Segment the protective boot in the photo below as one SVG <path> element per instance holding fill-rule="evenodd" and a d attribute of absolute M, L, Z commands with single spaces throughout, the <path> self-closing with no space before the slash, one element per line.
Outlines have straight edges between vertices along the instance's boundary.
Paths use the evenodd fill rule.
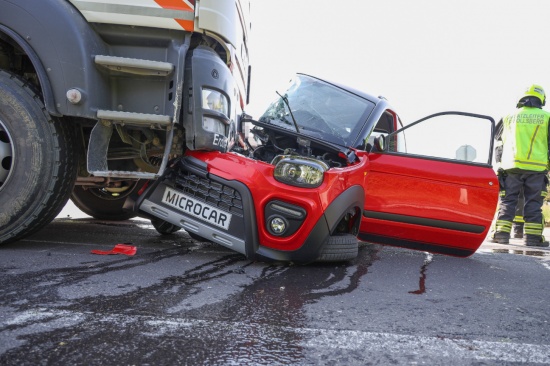
<path fill-rule="evenodd" d="M 511 233 L 505 232 L 498 232 L 498 231 L 494 233 L 494 234 L 490 241 L 490 242 L 502 244 L 509 244 L 510 234 Z"/>
<path fill-rule="evenodd" d="M 524 236 L 523 232 L 524 226 L 524 224 L 522 223 L 515 223 L 514 221 L 513 228 L 513 238 L 520 239 L 522 239 Z"/>
<path fill-rule="evenodd" d="M 549 246 L 549 242 L 544 240 L 544 236 L 527 234 L 525 235 L 524 244 L 525 246 L 536 247 L 547 247 Z"/>

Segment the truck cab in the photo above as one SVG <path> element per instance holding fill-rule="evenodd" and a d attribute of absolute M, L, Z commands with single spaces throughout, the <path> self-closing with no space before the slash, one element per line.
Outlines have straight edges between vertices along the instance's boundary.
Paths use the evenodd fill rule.
<path fill-rule="evenodd" d="M 123 209 L 125 198 L 148 182 L 162 176 L 172 160 L 182 156 L 187 149 L 227 151 L 235 144 L 240 117 L 248 101 L 250 73 L 248 43 L 250 28 L 250 5 L 248 0 L 215 1 L 211 0 L 194 1 L 136 0 L 129 5 L 127 1 L 0 0 L 0 204 L 3 208 L 0 218 L 0 244 L 21 239 L 53 220 L 69 198 L 87 214 L 100 219 L 123 220 L 136 215 Z"/>

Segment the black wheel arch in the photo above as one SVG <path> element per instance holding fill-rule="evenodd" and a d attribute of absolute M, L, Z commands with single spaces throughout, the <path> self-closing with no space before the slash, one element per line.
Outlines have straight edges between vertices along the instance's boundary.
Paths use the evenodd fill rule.
<path fill-rule="evenodd" d="M 55 116 L 70 115 L 95 118 L 91 106 L 104 104 L 108 101 L 98 102 L 97 98 L 106 98 L 103 93 L 96 93 L 86 96 L 80 104 L 74 105 L 68 102 L 66 98 L 66 92 L 73 87 L 84 90 L 100 90 L 105 82 L 95 67 L 92 55 L 107 53 L 106 45 L 79 12 L 68 1 L 48 0 L 35 1 L 29 0 L 20 0 L 16 3 L 5 0 L 0 0 L 0 39 L 8 39 L 19 46 L 30 59 L 39 79 L 45 106 L 50 114 Z"/>
<path fill-rule="evenodd" d="M 295 251 L 289 252 L 282 251 L 260 246 L 255 254 L 259 258 L 278 261 L 292 261 L 298 263 L 305 264 L 310 263 L 318 259 L 322 252 L 323 246 L 329 241 L 329 237 L 336 234 L 336 227 L 350 209 L 359 209 L 357 222 L 355 224 L 358 228 L 360 224 L 365 197 L 363 186 L 355 185 L 347 189 L 338 196 L 327 208 L 324 214 L 317 222 L 303 245 Z"/>
<path fill-rule="evenodd" d="M 325 211 L 325 215 L 330 233 L 333 234 L 337 226 L 346 214 L 348 212 L 353 209 L 359 209 L 358 218 L 354 224 L 354 228 L 358 232 L 362 215 L 362 211 L 364 206 L 365 196 L 365 192 L 363 187 L 359 185 L 355 185 L 348 188 L 333 201 Z"/>
<path fill-rule="evenodd" d="M 45 69 L 39 57 L 31 46 L 18 34 L 11 29 L 1 24 L 0 25 L 0 32 L 6 35 L 16 44 L 17 44 L 29 58 L 36 72 L 40 85 L 36 86 L 41 89 L 43 101 L 49 113 L 54 116 L 60 117 L 61 115 L 55 107 L 55 101 L 51 85 Z"/>

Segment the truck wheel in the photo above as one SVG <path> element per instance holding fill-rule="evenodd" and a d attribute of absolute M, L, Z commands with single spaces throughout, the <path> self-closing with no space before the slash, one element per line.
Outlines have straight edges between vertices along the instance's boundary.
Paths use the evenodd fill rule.
<path fill-rule="evenodd" d="M 74 140 L 74 130 L 71 125 L 49 115 L 39 97 L 28 83 L 14 75 L 0 70 L 0 208 L 0 243 L 11 242 L 22 238 L 38 230 L 53 220 L 61 210 L 67 201 L 76 177 L 76 158 Z"/>
<path fill-rule="evenodd" d="M 123 206 L 128 195 L 138 191 L 145 184 L 146 180 L 141 180 L 137 181 L 130 181 L 126 182 L 119 188 L 84 188 L 78 185 L 74 187 L 70 197 L 75 206 L 85 213 L 97 219 L 102 220 L 121 221 L 130 219 L 137 216 L 135 212 L 123 210 Z"/>
<path fill-rule="evenodd" d="M 151 222 L 154 227 L 157 231 L 159 233 L 163 235 L 169 235 L 174 233 L 180 230 L 182 228 L 178 226 L 170 223 L 161 219 L 153 218 L 155 219 L 151 219 Z"/>
<path fill-rule="evenodd" d="M 357 257 L 358 253 L 358 239 L 354 235 L 348 234 L 330 236 L 326 241 L 317 260 L 319 262 L 333 262 L 348 261 Z"/>

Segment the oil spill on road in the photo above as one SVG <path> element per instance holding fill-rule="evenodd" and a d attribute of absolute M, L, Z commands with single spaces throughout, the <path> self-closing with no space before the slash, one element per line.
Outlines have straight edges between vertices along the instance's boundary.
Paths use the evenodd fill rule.
<path fill-rule="evenodd" d="M 433 259 L 433 255 L 429 253 L 426 253 L 426 257 L 420 271 L 419 286 L 419 290 L 409 291 L 410 294 L 414 294 L 418 295 L 423 294 L 426 292 L 426 287 L 425 283 L 426 279 L 426 271 L 429 264 L 431 263 Z"/>
<path fill-rule="evenodd" d="M 358 259 L 346 264 L 332 265 L 326 264 L 299 266 L 288 264 L 267 264 L 248 261 L 241 255 L 206 255 L 185 247 L 167 249 L 102 263 L 87 263 L 81 267 L 59 268 L 12 276 L 5 272 L 0 275 L 2 282 L 9 285 L 0 288 L 0 306 L 7 309 L 12 319 L 27 319 L 20 322 L 4 323 L 0 332 L 11 332 L 21 343 L 0 355 L 0 364 L 9 364 L 16 360 L 25 360 L 24 364 L 44 363 L 45 358 L 63 364 L 79 363 L 85 360 L 94 360 L 91 364 L 123 363 L 128 364 L 197 364 L 206 361 L 215 364 L 228 362 L 279 363 L 296 363 L 303 359 L 304 333 L 299 331 L 309 324 L 303 307 L 323 298 L 353 292 L 376 260 L 379 246 L 361 248 Z M 162 268 L 163 264 L 175 260 L 183 266 L 177 274 L 169 274 L 151 284 L 141 287 L 132 282 L 132 278 L 152 266 Z M 113 285 L 121 288 L 120 293 L 110 296 L 101 293 L 101 283 L 113 280 Z M 62 295 L 70 291 L 77 292 L 82 284 L 96 289 L 89 293 L 86 288 L 71 296 Z"/>

